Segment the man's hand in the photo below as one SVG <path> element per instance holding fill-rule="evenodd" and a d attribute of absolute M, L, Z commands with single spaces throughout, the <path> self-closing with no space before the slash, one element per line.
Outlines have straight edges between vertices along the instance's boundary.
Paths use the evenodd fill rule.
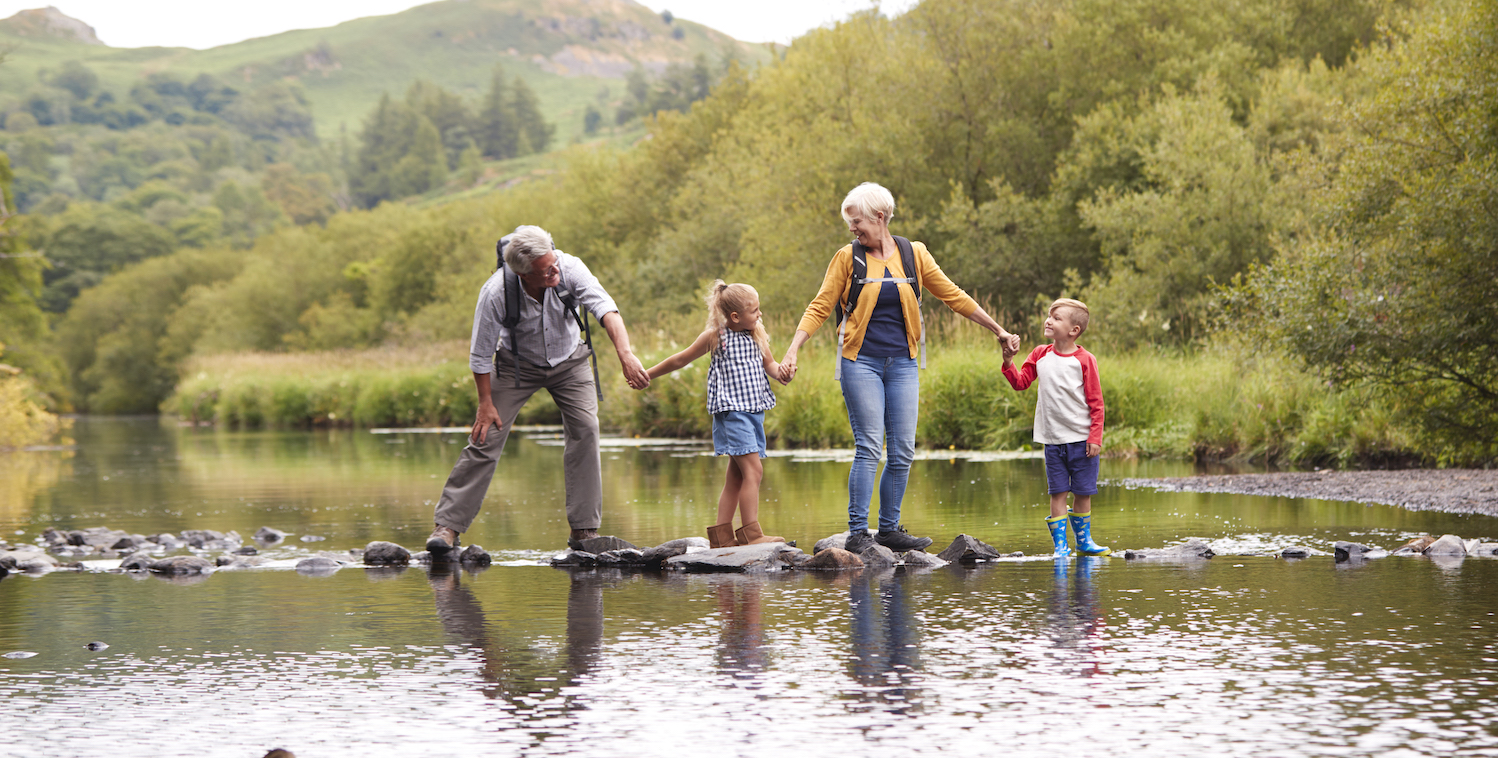
<path fill-rule="evenodd" d="M 621 352 L 619 356 L 622 370 L 628 384 L 632 389 L 640 390 L 650 386 L 651 380 L 641 361 L 631 352 Z"/>
<path fill-rule="evenodd" d="M 470 438 L 479 444 L 483 444 L 487 436 L 487 431 L 491 426 L 498 427 L 501 422 L 496 406 L 491 402 L 482 402 L 478 409 Z"/>
<path fill-rule="evenodd" d="M 1086 457 L 1096 457 L 1100 455 L 1101 445 L 1099 444 L 1088 443 L 1086 449 Z"/>

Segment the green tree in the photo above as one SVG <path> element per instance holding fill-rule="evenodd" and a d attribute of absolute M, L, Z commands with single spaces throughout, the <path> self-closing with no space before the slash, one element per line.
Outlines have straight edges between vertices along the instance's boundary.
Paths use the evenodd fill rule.
<path fill-rule="evenodd" d="M 511 110 L 516 128 L 520 135 L 519 146 L 520 154 L 545 152 L 554 135 L 555 125 L 545 121 L 540 111 L 539 99 L 524 81 L 517 77 L 511 86 Z"/>
<path fill-rule="evenodd" d="M 493 159 L 508 159 L 520 154 L 521 131 L 516 122 L 508 87 L 501 68 L 496 66 L 491 79 L 491 85 L 478 118 L 479 122 L 477 142 L 485 157 Z"/>
<path fill-rule="evenodd" d="M 1347 104 L 1345 144 L 1327 154 L 1334 165 L 1314 173 L 1330 180 L 1302 196 L 1305 202 L 1321 199 L 1314 211 L 1321 230 L 1289 240 L 1274 263 L 1260 272 L 1238 296 L 1256 309 L 1289 351 L 1340 383 L 1365 382 L 1405 401 L 1411 416 L 1431 438 L 1428 446 L 1443 461 L 1482 464 L 1498 460 L 1498 295 L 1494 273 L 1498 268 L 1498 132 L 1493 129 L 1498 93 L 1498 6 L 1493 0 L 1467 0 L 1422 17 L 1405 41 L 1394 38 L 1371 48 L 1358 66 L 1371 94 Z"/>

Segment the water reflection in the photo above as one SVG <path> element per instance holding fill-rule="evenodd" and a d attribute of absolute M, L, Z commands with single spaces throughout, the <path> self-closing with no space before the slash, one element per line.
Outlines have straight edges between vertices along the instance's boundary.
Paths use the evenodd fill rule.
<path fill-rule="evenodd" d="M 1085 678 L 1100 674 L 1104 621 L 1094 581 L 1094 573 L 1105 569 L 1109 558 L 1081 556 L 1073 560 L 1060 558 L 1054 562 L 1054 583 L 1049 595 L 1045 629 L 1052 643 L 1055 659 L 1064 673 Z"/>
<path fill-rule="evenodd" d="M 606 580 L 594 572 L 572 572 L 568 590 L 564 667 L 560 668 L 534 653 L 527 639 L 504 634 L 502 625 L 490 623 L 479 600 L 464 582 L 465 571 L 451 564 L 432 564 L 428 576 L 437 615 L 446 633 L 468 647 L 480 662 L 480 693 L 491 699 L 502 699 L 525 709 L 534 708 L 538 701 L 550 700 L 594 670 L 602 649 L 604 622 L 603 590 Z M 565 697 L 560 709 L 565 712 L 574 706 L 571 697 Z M 467 572 L 470 579 L 480 572 Z"/>
<path fill-rule="evenodd" d="M 882 706 L 881 711 L 899 715 L 913 715 L 921 712 L 921 690 L 919 686 L 921 666 L 919 648 L 921 625 L 911 610 L 908 596 L 911 591 L 910 576 L 892 569 L 867 573 L 852 577 L 849 587 L 851 654 L 847 666 L 849 675 L 864 687 L 856 691 L 860 703 Z"/>
<path fill-rule="evenodd" d="M 713 589 L 718 613 L 721 619 L 719 642 L 715 650 L 715 661 L 718 671 L 739 680 L 753 680 L 768 669 L 769 657 L 763 627 L 762 601 L 766 578 L 762 576 L 744 575 L 726 575 L 714 578 Z"/>

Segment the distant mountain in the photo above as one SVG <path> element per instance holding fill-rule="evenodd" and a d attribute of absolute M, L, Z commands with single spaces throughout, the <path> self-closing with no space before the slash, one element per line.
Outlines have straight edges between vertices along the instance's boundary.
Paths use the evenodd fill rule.
<path fill-rule="evenodd" d="M 544 116 L 558 125 L 557 144 L 564 144 L 582 131 L 583 112 L 590 103 L 602 108 L 624 98 L 623 77 L 637 66 L 658 74 L 672 64 L 689 64 L 701 54 L 715 65 L 730 57 L 752 66 L 767 60 L 773 53 L 763 45 L 744 43 L 702 25 L 656 13 L 631 0 L 443 0 L 392 15 L 361 18 L 328 28 L 297 30 L 200 51 L 181 48 L 112 48 L 100 42 L 91 27 L 52 8 L 24 11 L 0 22 L 0 50 L 9 49 L 0 78 L 0 102 L 20 97 L 37 85 L 37 73 L 77 59 L 98 74 L 102 86 L 126 90 L 150 72 L 173 72 L 188 78 L 205 71 L 235 85 L 254 86 L 280 79 L 298 82 L 308 95 L 319 135 L 332 137 L 345 125 L 353 133 L 384 91 L 399 97 L 415 79 L 426 79 L 474 99 L 487 89 L 496 63 L 510 76 L 522 76 L 539 95 Z"/>

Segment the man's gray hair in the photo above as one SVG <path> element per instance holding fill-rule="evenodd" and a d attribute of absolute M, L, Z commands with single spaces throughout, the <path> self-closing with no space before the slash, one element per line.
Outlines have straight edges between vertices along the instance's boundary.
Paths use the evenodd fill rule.
<path fill-rule="evenodd" d="M 865 218 L 872 221 L 877 213 L 883 213 L 885 224 L 889 222 L 895 210 L 895 201 L 890 191 L 877 183 L 865 182 L 852 189 L 841 204 L 841 213 L 845 222 L 850 220 L 849 209 L 854 209 Z"/>
<path fill-rule="evenodd" d="M 531 273 L 534 261 L 555 249 L 551 235 L 540 227 L 532 225 L 520 225 L 508 236 L 503 252 L 503 257 L 508 267 L 518 275 Z"/>

